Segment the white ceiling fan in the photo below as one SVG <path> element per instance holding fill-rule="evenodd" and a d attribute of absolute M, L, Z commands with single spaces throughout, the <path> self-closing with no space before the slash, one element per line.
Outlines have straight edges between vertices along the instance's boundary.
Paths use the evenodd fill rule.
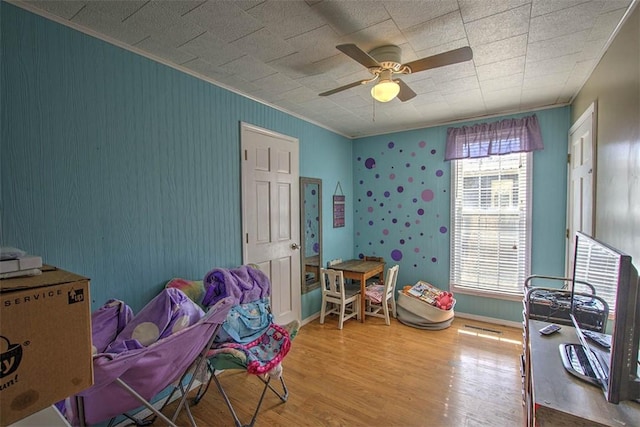
<path fill-rule="evenodd" d="M 471 48 L 467 46 L 439 54 L 419 59 L 405 64 L 401 64 L 401 49 L 395 45 L 387 45 L 376 48 L 367 53 L 354 44 L 343 44 L 336 46 L 336 48 L 366 67 L 373 76 L 372 78 L 358 81 L 321 93 L 318 96 L 327 96 L 361 85 L 377 81 L 371 92 L 373 98 L 380 102 L 388 102 L 397 97 L 400 101 L 405 102 L 413 98 L 417 95 L 408 85 L 398 78 L 394 79 L 394 74 L 410 74 L 470 60 L 474 57 Z"/>

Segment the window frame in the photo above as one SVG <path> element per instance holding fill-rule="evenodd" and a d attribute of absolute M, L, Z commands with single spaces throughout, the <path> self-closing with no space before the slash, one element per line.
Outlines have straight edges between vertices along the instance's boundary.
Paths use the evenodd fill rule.
<path fill-rule="evenodd" d="M 521 301 L 524 293 L 523 288 L 524 279 L 530 275 L 531 267 L 531 245 L 533 178 L 533 152 L 520 152 L 473 159 L 462 159 L 452 160 L 451 183 L 451 216 L 450 239 L 450 288 L 452 292 L 470 295 L 515 301 Z M 502 292 L 487 288 L 467 286 L 455 283 L 455 270 L 458 266 L 456 255 L 456 248 L 455 244 L 457 236 L 456 205 L 457 198 L 464 196 L 460 194 L 461 189 L 457 189 L 459 162 L 474 160 L 490 159 L 499 156 L 524 156 L 527 176 L 525 182 L 524 194 L 526 198 L 526 202 L 524 224 L 525 228 L 523 238 L 525 243 L 524 262 L 524 270 L 521 283 L 515 283 L 511 292 Z M 484 175 L 481 170 L 478 176 Z"/>

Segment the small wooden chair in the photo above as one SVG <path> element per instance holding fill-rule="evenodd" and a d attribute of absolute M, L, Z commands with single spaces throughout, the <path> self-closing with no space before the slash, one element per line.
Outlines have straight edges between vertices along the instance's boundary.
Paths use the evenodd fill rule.
<path fill-rule="evenodd" d="M 397 316 L 396 312 L 395 289 L 399 267 L 397 264 L 388 269 L 385 279 L 384 285 L 377 284 L 368 286 L 365 291 L 366 302 L 366 306 L 364 315 L 383 318 L 385 319 L 386 325 L 390 325 L 389 306 L 391 306 L 391 311 L 394 318 Z"/>
<path fill-rule="evenodd" d="M 379 256 L 369 256 L 365 255 L 363 258 L 364 261 L 368 261 L 385 262 L 384 258 Z M 383 284 L 379 282 L 378 278 L 372 278 L 367 280 L 367 282 L 366 286 L 370 286 L 378 284 L 383 286 Z"/>
<path fill-rule="evenodd" d="M 338 315 L 338 329 L 342 329 L 344 321 L 354 317 L 360 319 L 360 296 L 359 289 L 355 291 L 346 289 L 344 281 L 343 272 L 335 270 L 322 268 L 321 271 L 322 297 L 322 304 L 320 316 L 320 324 L 324 324 L 325 316 L 334 313 Z M 331 307 L 327 310 L 329 303 Z"/>

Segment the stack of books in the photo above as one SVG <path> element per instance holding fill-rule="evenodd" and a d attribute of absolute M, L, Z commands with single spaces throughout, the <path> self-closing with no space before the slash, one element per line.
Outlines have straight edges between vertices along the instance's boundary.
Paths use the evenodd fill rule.
<path fill-rule="evenodd" d="M 419 299 L 431 305 L 435 306 L 437 297 L 445 291 L 439 289 L 427 282 L 423 281 L 419 281 L 409 289 L 409 290 L 405 292 L 408 295 Z"/>
<path fill-rule="evenodd" d="M 41 274 L 42 263 L 42 259 L 40 256 L 28 255 L 23 251 L 14 249 L 10 251 L 2 249 L 2 257 L 0 260 L 0 279 L 25 276 L 32 276 Z"/>

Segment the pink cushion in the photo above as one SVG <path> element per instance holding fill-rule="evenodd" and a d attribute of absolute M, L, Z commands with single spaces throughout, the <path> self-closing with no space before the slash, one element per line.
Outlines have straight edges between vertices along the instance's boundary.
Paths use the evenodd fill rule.
<path fill-rule="evenodd" d="M 366 297 L 376 304 L 380 304 L 384 299 L 384 285 L 373 285 L 366 287 L 365 292 Z"/>

